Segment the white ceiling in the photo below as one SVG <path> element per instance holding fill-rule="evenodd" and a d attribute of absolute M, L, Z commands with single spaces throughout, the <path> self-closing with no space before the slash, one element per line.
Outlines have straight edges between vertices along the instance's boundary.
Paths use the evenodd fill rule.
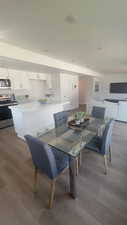
<path fill-rule="evenodd" d="M 24 61 L 14 59 L 5 57 L 1 57 L 0 55 L 0 68 L 11 69 L 17 70 L 21 70 L 35 72 L 42 73 L 40 72 L 50 73 L 54 73 L 59 72 L 59 70 L 54 68 L 42 65 L 37 64 Z"/>
<path fill-rule="evenodd" d="M 66 73 L 67 71 L 65 70 L 52 67 L 47 66 L 34 63 L 24 61 L 11 58 L 0 56 L 0 68 L 9 69 L 19 70 L 35 72 L 40 73 L 48 73 L 52 74 L 56 73 L 54 74 L 61 72 Z M 78 75 L 76 74 L 78 73 L 68 71 L 68 74 Z M 78 74 L 80 76 L 82 76 L 82 74 Z"/>
<path fill-rule="evenodd" d="M 104 74 L 119 73 L 127 73 L 127 0 L 0 0 L 0 40 L 17 46 L 53 57 L 68 62 L 87 67 Z"/>

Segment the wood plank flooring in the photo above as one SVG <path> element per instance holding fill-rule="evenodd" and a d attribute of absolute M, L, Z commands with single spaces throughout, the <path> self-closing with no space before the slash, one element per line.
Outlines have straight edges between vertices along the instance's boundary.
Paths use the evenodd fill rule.
<path fill-rule="evenodd" d="M 33 168 L 29 152 L 26 145 L 23 141 L 16 137 L 13 128 L 9 128 L 0 130 L 0 225 L 69 225 L 127 225 L 127 124 L 123 123 L 116 123 L 113 131 L 112 158 L 112 164 L 109 168 L 108 174 L 106 177 L 103 173 L 103 159 L 99 156 L 93 153 L 87 151 L 83 153 L 83 160 L 79 175 L 77 179 L 79 195 L 78 199 L 74 200 L 69 197 L 68 192 L 69 178 L 67 173 L 60 178 L 57 183 L 54 208 L 50 210 L 46 208 L 49 194 L 49 183 L 47 179 L 41 175 L 39 177 L 38 194 L 34 195 L 32 192 L 33 184 Z"/>

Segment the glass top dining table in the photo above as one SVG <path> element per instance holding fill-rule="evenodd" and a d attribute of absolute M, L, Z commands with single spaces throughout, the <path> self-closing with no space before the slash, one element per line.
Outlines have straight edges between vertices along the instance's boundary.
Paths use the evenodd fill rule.
<path fill-rule="evenodd" d="M 102 134 L 103 131 L 108 120 L 106 119 L 104 120 L 100 119 L 90 118 L 88 123 L 84 128 L 80 129 L 73 129 L 68 126 L 68 124 L 63 124 L 63 125 L 53 129 L 44 134 L 39 136 L 38 139 L 48 144 L 49 146 L 54 147 L 59 151 L 63 152 L 69 156 L 69 168 L 70 186 L 70 194 L 73 199 L 76 199 L 78 195 L 77 186 L 76 165 L 76 161 L 81 155 L 82 150 L 84 149 L 86 144 L 96 135 Z"/>
<path fill-rule="evenodd" d="M 53 129 L 44 134 L 39 136 L 39 139 L 44 142 L 51 146 L 51 147 L 55 147 L 56 149 L 65 153 L 72 157 L 76 157 L 78 156 L 80 152 L 85 146 L 93 137 L 99 133 L 101 133 L 104 128 L 107 121 L 107 120 L 98 119 L 92 118 L 90 118 L 89 122 L 85 127 L 80 129 L 70 128 L 67 124 L 63 124 L 63 125 Z"/>

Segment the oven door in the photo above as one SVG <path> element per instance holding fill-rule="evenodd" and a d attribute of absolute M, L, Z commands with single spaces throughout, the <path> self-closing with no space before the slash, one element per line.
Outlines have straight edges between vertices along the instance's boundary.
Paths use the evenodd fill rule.
<path fill-rule="evenodd" d="M 9 106 L 2 106 L 4 107 L 0 107 L 0 121 L 3 120 L 11 119 L 12 117 L 11 110 L 7 107 Z"/>
<path fill-rule="evenodd" d="M 9 108 L 4 106 L 5 107 L 0 106 L 0 129 L 6 128 L 12 126 L 13 126 L 13 121 L 11 111 Z"/>

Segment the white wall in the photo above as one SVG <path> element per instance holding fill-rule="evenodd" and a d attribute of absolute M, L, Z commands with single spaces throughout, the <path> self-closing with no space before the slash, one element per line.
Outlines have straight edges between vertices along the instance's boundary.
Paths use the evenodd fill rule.
<path fill-rule="evenodd" d="M 127 75 L 123 74 L 118 75 L 114 75 L 110 74 L 112 75 L 105 76 L 101 78 L 94 78 L 93 76 L 93 79 L 89 77 L 83 78 L 85 77 L 80 77 L 79 80 L 79 103 L 82 104 L 86 104 L 88 112 L 90 113 L 93 105 L 103 106 L 105 107 L 103 100 L 106 98 L 127 98 L 127 94 L 111 94 L 110 91 L 110 83 L 115 82 L 127 82 Z M 112 106 L 112 117 L 114 117 L 116 113 L 115 113 L 117 110 L 115 105 L 112 105 L 112 103 L 104 103 L 109 105 L 109 109 L 111 104 Z M 95 92 L 95 82 L 98 81 L 99 83 L 99 92 Z M 110 115 L 111 117 L 111 113 L 110 111 Z"/>
<path fill-rule="evenodd" d="M 103 99 L 108 97 L 109 98 L 126 98 L 127 96 L 127 94 L 112 94 L 109 92 L 110 84 L 110 83 L 115 82 L 127 82 L 127 74 L 122 74 L 116 75 L 118 74 L 112 75 L 113 74 L 106 76 L 106 74 L 102 80 L 102 87 L 101 94 L 101 98 L 103 98 Z"/>

